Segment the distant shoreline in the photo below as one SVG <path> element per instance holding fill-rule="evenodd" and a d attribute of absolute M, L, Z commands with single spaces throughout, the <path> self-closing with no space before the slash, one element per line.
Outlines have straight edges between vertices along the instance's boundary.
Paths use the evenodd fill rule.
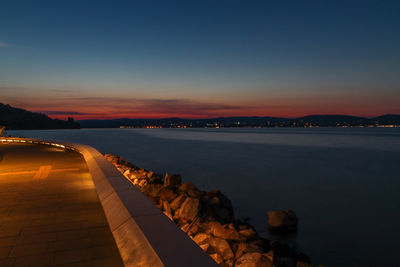
<path fill-rule="evenodd" d="M 295 118 L 257 117 L 225 117 L 205 119 L 191 119 L 175 118 L 153 119 L 129 119 L 125 118 L 106 120 L 77 120 L 82 128 L 274 128 L 287 127 L 294 128 L 317 127 L 380 127 L 391 128 L 400 127 L 400 115 L 384 115 L 373 118 L 366 118 L 343 115 L 312 115 L 310 116 Z"/>

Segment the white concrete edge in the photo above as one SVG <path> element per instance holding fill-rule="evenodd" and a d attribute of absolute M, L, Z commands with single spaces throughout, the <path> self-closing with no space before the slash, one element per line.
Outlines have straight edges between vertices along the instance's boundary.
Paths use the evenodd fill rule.
<path fill-rule="evenodd" d="M 92 147 L 80 144 L 60 141 L 54 141 L 24 138 L 18 138 L 0 137 L 0 143 L 19 143 L 49 145 L 63 149 L 74 150 L 82 155 L 86 162 L 91 175 L 110 228 L 125 266 L 152 266 L 195 267 L 218 266 L 202 249 L 173 222 L 166 217 L 145 195 L 132 184 L 100 153 Z"/>

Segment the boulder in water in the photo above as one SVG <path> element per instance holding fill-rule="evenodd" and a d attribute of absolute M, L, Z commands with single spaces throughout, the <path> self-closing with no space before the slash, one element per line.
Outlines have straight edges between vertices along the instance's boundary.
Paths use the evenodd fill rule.
<path fill-rule="evenodd" d="M 271 229 L 280 230 L 292 230 L 296 229 L 298 223 L 298 219 L 296 215 L 293 210 L 285 209 L 287 210 L 279 211 L 269 211 L 267 212 L 268 216 L 268 223 Z"/>

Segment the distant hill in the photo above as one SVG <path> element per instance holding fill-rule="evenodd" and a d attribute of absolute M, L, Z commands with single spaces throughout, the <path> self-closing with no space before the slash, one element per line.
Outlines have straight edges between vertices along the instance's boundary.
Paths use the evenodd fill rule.
<path fill-rule="evenodd" d="M 6 126 L 6 129 L 77 129 L 81 126 L 71 118 L 67 120 L 52 119 L 45 115 L 44 114 L 31 112 L 23 109 L 11 107 L 12 106 L 0 103 L 0 125 Z"/>
<path fill-rule="evenodd" d="M 306 116 L 298 118 L 297 117 L 298 124 L 306 123 L 314 125 L 323 126 L 338 126 L 347 125 L 351 126 L 358 125 L 369 125 L 371 122 L 371 120 L 367 118 L 345 115 L 308 115 L 310 116 Z"/>

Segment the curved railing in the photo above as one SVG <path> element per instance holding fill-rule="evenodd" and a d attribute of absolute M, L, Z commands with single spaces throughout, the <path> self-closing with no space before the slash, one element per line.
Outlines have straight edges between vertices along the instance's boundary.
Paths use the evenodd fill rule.
<path fill-rule="evenodd" d="M 84 157 L 91 175 L 110 228 L 125 266 L 164 266 L 189 267 L 218 266 L 208 255 L 171 221 L 139 190 L 134 186 L 100 153 L 92 147 L 80 144 L 58 141 L 50 141 L 35 139 L 0 137 L 0 143 L 5 142 L 48 145 L 76 151 Z"/>

